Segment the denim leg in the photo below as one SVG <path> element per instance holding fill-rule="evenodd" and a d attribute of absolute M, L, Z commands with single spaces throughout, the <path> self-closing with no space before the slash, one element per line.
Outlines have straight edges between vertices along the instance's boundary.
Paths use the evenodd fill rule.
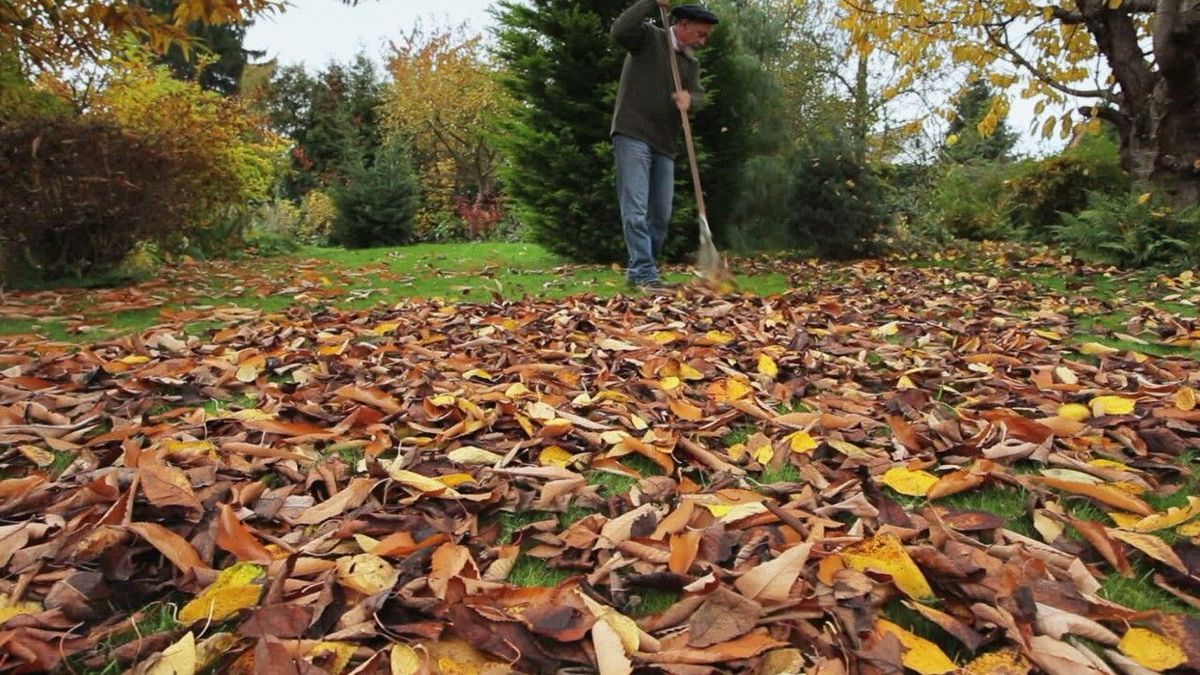
<path fill-rule="evenodd" d="M 616 171 L 616 180 L 624 237 L 629 257 L 626 273 L 627 279 L 630 283 L 640 284 L 657 282 L 659 278 L 654 259 L 654 241 L 648 216 L 648 210 L 652 193 L 651 182 L 654 153 L 645 142 L 616 133 L 613 137 Z"/>
<path fill-rule="evenodd" d="M 675 175 L 674 160 L 668 156 L 653 152 L 652 165 L 650 175 L 650 192 L 647 217 L 652 240 L 652 254 L 656 260 L 661 254 L 667 237 L 672 210 Z"/>

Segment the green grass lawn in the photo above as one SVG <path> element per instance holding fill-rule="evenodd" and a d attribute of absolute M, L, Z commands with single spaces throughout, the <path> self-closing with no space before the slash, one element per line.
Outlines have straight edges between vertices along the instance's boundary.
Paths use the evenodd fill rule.
<path fill-rule="evenodd" d="M 157 276 L 127 287 L 139 307 L 124 310 L 119 302 L 97 304 L 96 295 L 115 294 L 116 289 L 95 286 L 105 280 L 82 280 L 73 287 L 8 292 L 7 303 L 16 303 L 0 315 L 0 335 L 36 333 L 57 341 L 88 341 L 134 332 L 162 323 L 177 323 L 179 311 L 196 316 L 182 321 L 186 334 L 199 335 L 221 323 L 205 316 L 215 308 L 239 308 L 275 312 L 297 305 L 308 307 L 328 306 L 351 310 L 390 305 L 403 298 L 439 298 L 454 302 L 489 302 L 497 299 L 558 298 L 580 293 L 605 297 L 634 292 L 627 287 L 620 266 L 570 264 L 532 243 L 481 242 L 437 244 L 351 250 L 336 248 L 308 247 L 287 256 L 196 263 L 182 268 L 164 267 Z M 789 288 L 785 274 L 740 275 L 736 280 L 740 291 L 761 295 L 781 292 Z M 663 278 L 675 283 L 696 279 L 686 267 L 668 265 Z"/>

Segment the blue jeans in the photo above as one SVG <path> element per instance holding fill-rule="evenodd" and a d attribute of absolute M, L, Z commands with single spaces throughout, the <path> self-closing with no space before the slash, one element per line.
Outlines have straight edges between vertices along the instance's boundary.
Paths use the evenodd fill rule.
<path fill-rule="evenodd" d="M 616 133 L 613 137 L 616 171 L 616 179 L 624 236 L 629 258 L 626 271 L 627 280 L 634 284 L 654 283 L 660 281 L 655 259 L 661 252 L 666 239 L 672 208 L 674 184 L 674 158 L 655 152 L 647 143 L 629 136 Z"/>

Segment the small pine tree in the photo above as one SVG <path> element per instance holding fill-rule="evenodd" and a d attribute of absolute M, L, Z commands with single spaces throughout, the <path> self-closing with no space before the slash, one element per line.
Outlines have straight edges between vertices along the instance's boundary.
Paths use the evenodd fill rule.
<path fill-rule="evenodd" d="M 944 154 L 951 162 L 962 162 L 974 159 L 991 160 L 1004 160 L 1010 157 L 1017 138 L 1008 126 L 1006 119 L 1001 119 L 992 134 L 985 136 L 981 135 L 977 127 L 991 109 L 995 95 L 990 86 L 983 79 L 976 79 L 968 87 L 958 101 L 954 119 L 950 125 L 943 149 Z M 952 145 L 948 140 L 952 138 L 956 141 Z"/>
<path fill-rule="evenodd" d="M 358 159 L 347 166 L 345 182 L 332 193 L 337 212 L 330 235 L 334 243 L 350 248 L 407 244 L 412 242 L 415 218 L 419 205 L 419 186 L 407 145 L 397 138 L 391 138 L 378 149 L 373 160 Z"/>
<path fill-rule="evenodd" d="M 811 249 L 821 258 L 848 259 L 869 256 L 876 252 L 875 236 L 886 220 L 883 204 L 884 195 L 881 181 L 873 171 L 856 160 L 853 145 L 842 137 L 815 140 L 796 154 L 792 227 L 801 245 Z"/>

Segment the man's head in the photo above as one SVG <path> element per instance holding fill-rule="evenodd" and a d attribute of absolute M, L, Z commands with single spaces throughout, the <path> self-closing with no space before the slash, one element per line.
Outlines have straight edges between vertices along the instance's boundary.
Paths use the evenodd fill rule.
<path fill-rule="evenodd" d="M 715 26 L 719 21 L 716 15 L 702 6 L 693 4 L 686 4 L 675 7 L 671 13 L 673 20 L 676 38 L 683 47 L 692 48 L 703 46 L 706 42 Z"/>

